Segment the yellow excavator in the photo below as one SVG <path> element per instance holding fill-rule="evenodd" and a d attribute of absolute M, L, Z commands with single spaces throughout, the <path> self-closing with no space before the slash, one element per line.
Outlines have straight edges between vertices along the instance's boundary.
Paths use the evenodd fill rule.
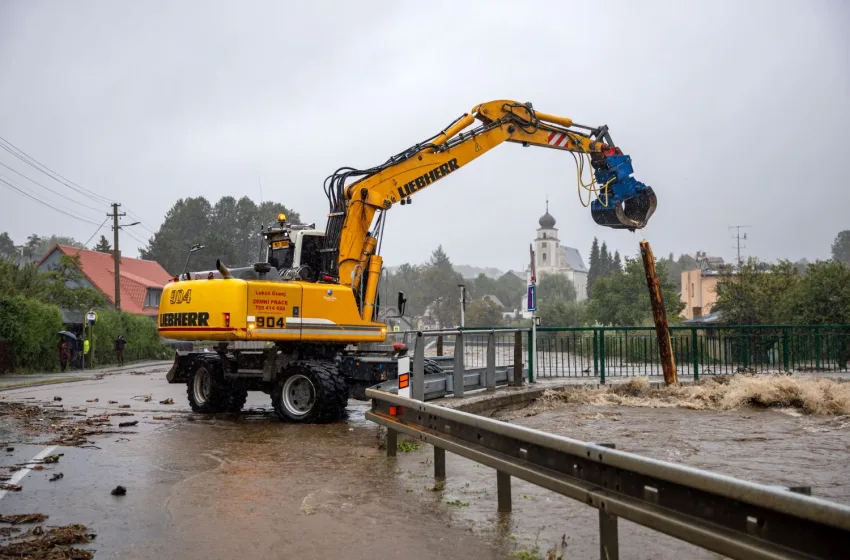
<path fill-rule="evenodd" d="M 282 214 L 275 225 L 262 232 L 267 244 L 267 260 L 249 267 L 229 268 L 218 260 L 215 270 L 186 273 L 166 284 L 159 308 L 158 328 L 161 335 L 169 339 L 213 342 L 212 351 L 178 351 L 169 379 L 186 382 L 189 402 L 195 412 L 238 412 L 244 405 L 249 390 L 260 390 L 271 395 L 273 407 L 282 420 L 300 423 L 335 422 L 343 417 L 349 397 L 365 399 L 365 388 L 397 376 L 396 360 L 407 351 L 398 344 L 391 349 L 369 350 L 365 347 L 386 341 L 386 325 L 375 320 L 378 291 L 383 262 L 379 252 L 387 211 L 396 204 L 407 205 L 421 192 L 504 142 L 569 151 L 577 162 L 579 188 L 588 190 L 593 221 L 603 226 L 634 231 L 644 227 L 658 204 L 653 189 L 634 179 L 630 158 L 613 144 L 607 126 L 593 127 L 577 124 L 570 119 L 536 111 L 530 103 L 501 100 L 480 104 L 437 134 L 370 169 L 341 168 L 327 178 L 324 187 L 330 205 L 324 232 L 310 225 L 288 223 Z M 438 371 L 437 364 L 426 362 L 426 375 Z M 398 311 L 403 315 L 406 299 L 398 294 Z M 586 162 L 590 180 L 583 179 Z"/>

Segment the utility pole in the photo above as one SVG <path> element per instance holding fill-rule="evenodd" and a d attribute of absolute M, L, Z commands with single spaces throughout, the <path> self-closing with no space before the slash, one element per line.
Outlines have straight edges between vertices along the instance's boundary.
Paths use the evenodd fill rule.
<path fill-rule="evenodd" d="M 461 319 L 460 324 L 461 328 L 465 328 L 465 315 L 466 295 L 465 291 L 466 289 L 465 284 L 458 284 L 458 287 L 461 288 Z"/>
<path fill-rule="evenodd" d="M 118 214 L 118 207 L 122 205 L 119 203 L 112 203 L 113 210 L 111 214 L 106 215 L 113 218 L 113 226 L 112 228 L 114 233 L 113 248 L 114 280 L 114 307 L 117 311 L 121 309 L 120 292 L 120 261 L 119 238 L 119 229 L 124 226 L 119 225 L 119 218 L 127 215 L 124 213 Z M 141 222 L 135 222 L 127 226 L 137 225 Z"/>
<path fill-rule="evenodd" d="M 742 265 L 741 253 L 741 249 L 747 246 L 741 246 L 741 241 L 747 239 L 746 231 L 741 237 L 740 228 L 748 228 L 753 226 L 747 225 L 735 225 L 728 228 L 729 229 L 736 229 L 736 234 L 734 237 L 737 242 L 737 259 L 739 270 Z"/>

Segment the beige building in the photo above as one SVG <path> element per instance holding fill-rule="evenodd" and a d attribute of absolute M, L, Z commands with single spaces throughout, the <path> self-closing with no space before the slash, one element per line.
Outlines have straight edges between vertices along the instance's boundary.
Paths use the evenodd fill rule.
<path fill-rule="evenodd" d="M 716 287 L 720 279 L 720 273 L 718 269 L 724 265 L 723 259 L 718 257 L 709 257 L 703 252 L 696 253 L 697 269 L 681 272 L 681 291 L 680 300 L 686 304 L 680 315 L 688 320 L 710 314 L 717 299 Z"/>

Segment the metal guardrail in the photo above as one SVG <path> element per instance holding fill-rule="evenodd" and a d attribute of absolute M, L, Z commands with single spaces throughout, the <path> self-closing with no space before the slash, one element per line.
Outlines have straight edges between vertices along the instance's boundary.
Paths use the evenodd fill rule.
<path fill-rule="evenodd" d="M 486 336 L 486 356 L 484 368 L 470 369 L 466 367 L 465 343 L 468 333 L 460 330 L 448 331 L 416 331 L 412 333 L 414 340 L 414 349 L 410 380 L 411 398 L 419 400 L 428 400 L 451 394 L 457 398 L 462 398 L 467 390 L 484 389 L 491 391 L 499 384 L 521 386 L 523 382 L 523 359 L 522 352 L 523 328 L 507 331 L 486 330 L 475 331 L 475 335 Z M 424 366 L 426 339 L 434 336 L 439 337 L 450 336 L 454 337 L 454 351 L 449 374 L 444 377 L 435 375 L 425 376 Z M 504 335 L 506 332 L 513 333 L 515 341 L 513 345 L 513 362 L 509 365 L 497 366 L 497 332 Z M 398 380 L 378 385 L 386 390 L 398 390 Z M 438 361 L 447 361 L 443 356 L 437 356 Z"/>
<path fill-rule="evenodd" d="M 387 427 L 387 455 L 395 457 L 399 432 L 434 446 L 434 474 L 436 479 L 446 479 L 446 450 L 495 469 L 499 511 L 511 511 L 511 476 L 516 477 L 599 509 L 600 557 L 606 560 L 619 559 L 618 518 L 622 518 L 731 558 L 750 559 L 850 559 L 850 507 L 776 487 L 768 486 L 620 451 L 608 446 L 567 438 L 418 401 L 374 389 L 365 391 L 373 403 L 365 418 Z"/>

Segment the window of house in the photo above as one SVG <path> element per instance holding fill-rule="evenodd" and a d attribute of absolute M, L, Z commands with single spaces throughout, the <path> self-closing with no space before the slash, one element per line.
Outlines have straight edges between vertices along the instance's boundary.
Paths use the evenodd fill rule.
<path fill-rule="evenodd" d="M 691 297 L 694 297 L 694 292 L 695 284 L 693 283 L 691 283 L 691 287 L 690 294 Z"/>
<path fill-rule="evenodd" d="M 543 241 L 545 242 L 541 242 L 543 243 L 541 244 L 543 248 L 546 248 L 547 246 L 547 242 Z"/>
<path fill-rule="evenodd" d="M 543 238 L 546 239 L 547 237 L 547 235 L 545 231 L 543 234 Z"/>
<path fill-rule="evenodd" d="M 160 300 L 162 292 L 162 288 L 148 288 L 146 294 L 145 302 L 143 307 L 158 307 L 160 303 Z"/>
<path fill-rule="evenodd" d="M 545 263 L 547 258 L 547 256 L 544 252 L 542 255 L 542 262 Z"/>

